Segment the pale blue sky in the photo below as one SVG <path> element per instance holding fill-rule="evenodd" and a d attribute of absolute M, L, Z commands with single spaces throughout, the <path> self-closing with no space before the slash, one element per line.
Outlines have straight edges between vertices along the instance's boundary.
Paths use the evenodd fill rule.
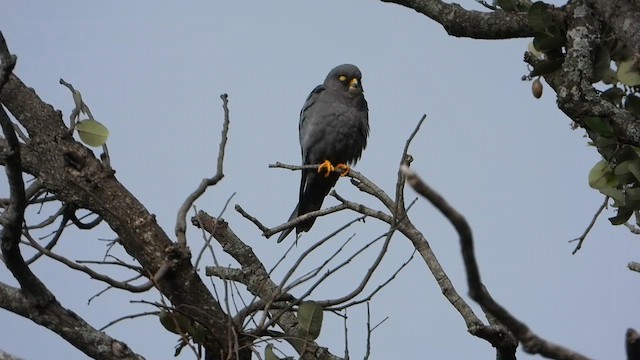
<path fill-rule="evenodd" d="M 412 167 L 466 216 L 473 228 L 484 282 L 495 298 L 538 333 L 596 359 L 624 357 L 623 338 L 626 327 L 640 327 L 639 321 L 629 315 L 637 313 L 638 275 L 627 270 L 626 263 L 638 259 L 640 240 L 623 228 L 613 228 L 604 217 L 599 220 L 579 255 L 571 255 L 574 245 L 566 241 L 580 235 L 603 199 L 587 185 L 587 173 L 599 157 L 578 131 L 570 131 L 570 121 L 556 108 L 554 94 L 547 86 L 541 101 L 531 97 L 530 84 L 519 79 L 527 70 L 521 58 L 529 41 L 478 41 L 448 37 L 440 26 L 412 10 L 372 0 L 321 1 L 225 2 L 195 1 L 187 5 L 167 2 L 90 3 L 75 1 L 6 3 L 0 16 L 0 28 L 19 61 L 15 72 L 67 118 L 73 104 L 68 90 L 57 83 L 60 77 L 77 86 L 96 118 L 110 128 L 109 148 L 117 177 L 148 207 L 168 233 L 172 235 L 177 208 L 203 177 L 213 174 L 222 116 L 218 95 L 225 92 L 230 96 L 231 128 L 223 181 L 198 201 L 197 206 L 216 215 L 233 192 L 233 200 L 271 227 L 286 221 L 297 200 L 300 173 L 266 168 L 272 162 L 299 163 L 298 113 L 309 91 L 319 84 L 333 66 L 348 62 L 360 66 L 370 111 L 371 137 L 357 169 L 390 193 L 394 189 L 398 161 L 406 138 L 424 112 L 429 116 L 409 151 L 416 158 Z M 389 317 L 373 334 L 372 359 L 409 358 L 494 359 L 492 346 L 467 334 L 461 318 L 443 296 L 421 259 L 417 258 L 371 302 L 374 323 Z M 33 268 L 62 302 L 98 328 L 120 316 L 154 309 L 129 300 L 159 300 L 156 293 L 133 295 L 113 290 L 87 304 L 87 299 L 104 287 L 82 274 L 70 275 L 65 267 L 44 259 Z M 50 332 L 5 311 L 0 311 L 0 348 L 28 359 L 85 359 L 84 355 Z M 410 216 L 424 232 L 458 291 L 466 297 L 466 286 L 457 237 L 450 225 L 425 200 L 419 200 Z M 106 331 L 149 359 L 171 359 L 176 337 L 162 329 L 154 317 L 123 322 Z M 255 227 L 230 208 L 224 216 L 240 237 L 271 267 L 289 244 L 263 239 Z M 106 247 L 96 238 L 114 238 L 104 226 L 97 232 L 71 232 L 55 250 L 73 259 L 100 259 Z M 370 252 L 314 293 L 313 299 L 328 298 L 351 290 L 376 253 Z M 398 235 L 370 289 L 386 279 L 411 253 L 410 243 Z M 350 356 L 363 357 L 366 329 L 363 306 L 349 312 Z M 312 231 L 302 237 L 297 253 L 356 215 L 345 212 L 318 220 Z M 319 342 L 338 354 L 343 354 L 342 320 L 329 314 Z M 355 226 L 339 239 L 356 232 L 351 249 L 382 233 L 386 227 L 371 219 Z M 336 190 L 349 199 L 380 208 L 379 204 L 342 180 Z M 203 244 L 198 231 L 188 231 L 190 248 L 196 250 Z M 0 281 L 15 284 L 6 270 L 0 270 Z M 5 192 L 7 180 L 0 176 L 0 186 Z M 477 7 L 474 1 L 465 0 L 463 6 Z M 186 349 L 181 359 L 194 358 Z M 123 250 L 115 253 L 128 260 Z M 317 253 L 315 265 L 324 257 Z M 408 200 L 416 195 L 408 189 Z M 337 204 L 329 198 L 324 205 Z"/>

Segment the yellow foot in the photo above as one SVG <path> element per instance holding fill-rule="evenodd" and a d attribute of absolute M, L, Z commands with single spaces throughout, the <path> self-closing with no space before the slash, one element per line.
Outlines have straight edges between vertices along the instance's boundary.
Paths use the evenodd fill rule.
<path fill-rule="evenodd" d="M 343 177 L 347 175 L 349 173 L 350 169 L 349 165 L 342 163 L 335 166 L 335 170 L 341 171 L 340 172 L 340 176 Z"/>
<path fill-rule="evenodd" d="M 324 175 L 324 177 L 328 177 L 334 170 L 335 169 L 334 167 L 329 160 L 326 160 L 318 167 L 317 172 L 319 173 L 326 172 Z"/>

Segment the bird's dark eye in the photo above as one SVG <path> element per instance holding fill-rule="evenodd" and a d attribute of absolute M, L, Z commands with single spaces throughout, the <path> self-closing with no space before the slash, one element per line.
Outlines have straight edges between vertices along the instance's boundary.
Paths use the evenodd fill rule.
<path fill-rule="evenodd" d="M 339 75 L 339 79 L 341 82 L 345 82 L 347 79 L 347 77 L 343 75 L 341 75 L 340 77 Z"/>

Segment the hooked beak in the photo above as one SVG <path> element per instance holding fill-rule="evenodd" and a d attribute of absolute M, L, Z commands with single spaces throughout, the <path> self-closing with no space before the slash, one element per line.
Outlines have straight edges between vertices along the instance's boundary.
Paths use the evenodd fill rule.
<path fill-rule="evenodd" d="M 360 83 L 358 79 L 356 78 L 354 78 L 349 81 L 349 88 L 350 90 L 354 90 L 360 88 Z"/>

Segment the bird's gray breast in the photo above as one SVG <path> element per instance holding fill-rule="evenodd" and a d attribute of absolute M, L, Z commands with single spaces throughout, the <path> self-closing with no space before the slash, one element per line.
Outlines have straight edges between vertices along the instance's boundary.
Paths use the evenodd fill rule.
<path fill-rule="evenodd" d="M 320 96 L 313 105 L 305 110 L 304 119 L 300 130 L 301 142 L 305 164 L 316 164 L 328 160 L 335 164 L 342 163 L 355 163 L 360 157 L 366 145 L 369 128 L 366 102 L 362 96 L 355 98 L 338 98 L 331 96 Z"/>

